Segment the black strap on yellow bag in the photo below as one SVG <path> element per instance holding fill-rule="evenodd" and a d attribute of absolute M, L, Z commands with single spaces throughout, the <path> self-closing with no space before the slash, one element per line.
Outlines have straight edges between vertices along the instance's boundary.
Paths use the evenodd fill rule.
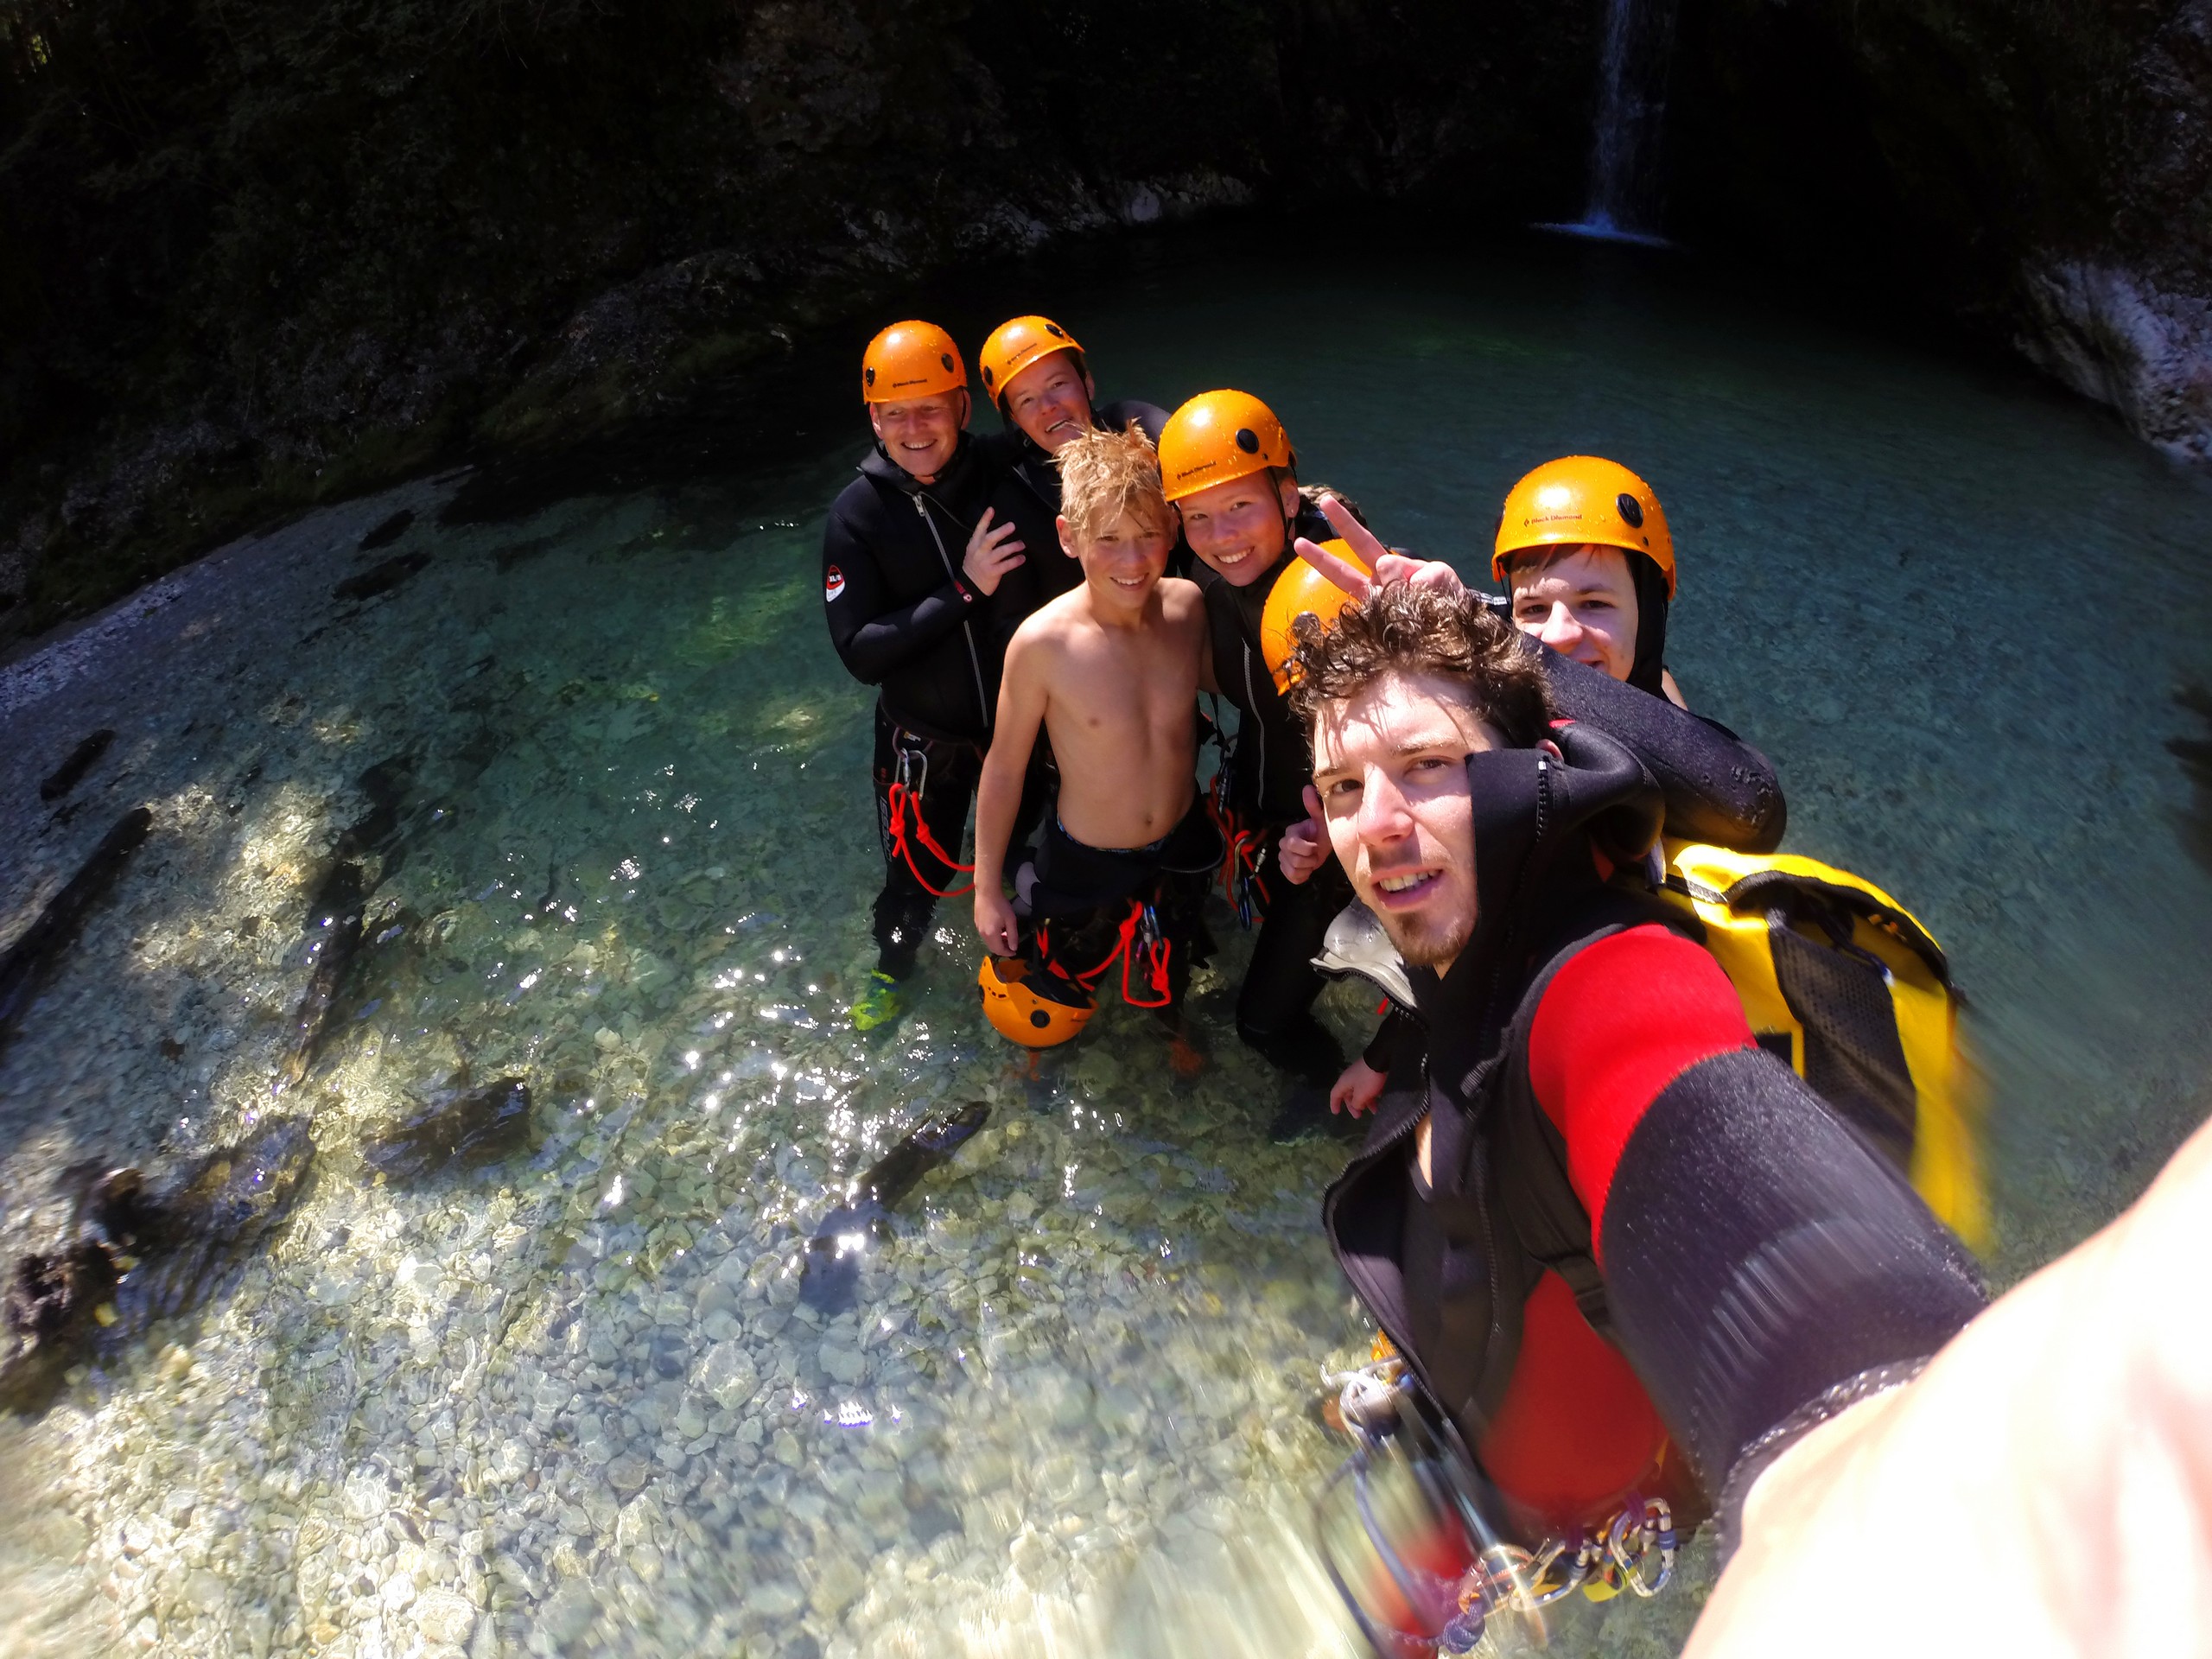
<path fill-rule="evenodd" d="M 1706 944 L 1736 988 L 1755 1035 L 1904 1171 L 1935 1214 L 1974 1249 L 1987 1248 L 1988 1222 L 1979 1166 L 1981 1078 L 1958 1046 L 1957 1014 L 1961 999 L 1942 947 L 1921 924 L 1888 893 L 1852 873 L 1796 855 L 1743 853 L 1703 844 L 1669 842 L 1662 896 L 1703 924 Z"/>

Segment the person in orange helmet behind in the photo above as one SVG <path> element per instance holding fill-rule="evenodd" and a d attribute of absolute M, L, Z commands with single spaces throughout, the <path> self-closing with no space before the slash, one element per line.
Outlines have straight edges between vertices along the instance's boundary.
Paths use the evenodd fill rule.
<path fill-rule="evenodd" d="M 1030 314 L 1011 319 L 991 332 L 977 356 L 981 385 L 1001 414 L 1003 430 L 978 441 L 1003 463 L 1005 471 L 989 501 L 997 522 L 1014 524 L 1016 536 L 1034 554 L 1008 575 L 996 605 L 999 630 L 1008 639 L 1024 619 L 1049 600 L 1083 584 L 1080 563 L 1060 551 L 1055 525 L 1061 506 L 1061 483 L 1055 459 L 1071 439 L 1095 430 L 1125 431 L 1133 423 L 1156 445 L 1167 416 L 1164 410 L 1141 400 L 1124 399 L 1099 405 L 1086 354 L 1072 334 L 1049 318 Z"/>
<path fill-rule="evenodd" d="M 1236 1007 L 1239 1037 L 1293 1080 L 1292 1096 L 1272 1131 L 1285 1139 L 1330 1121 L 1319 1108 L 1344 1063 L 1342 1051 L 1311 1012 L 1324 981 L 1313 964 L 1331 921 L 1351 898 L 1350 885 L 1332 865 L 1300 886 L 1283 882 L 1273 863 L 1281 830 L 1306 818 L 1304 793 L 1311 780 L 1310 751 L 1281 690 L 1267 666 L 1262 635 L 1269 596 L 1278 582 L 1300 567 L 1293 543 L 1300 535 L 1322 541 L 1337 534 L 1299 483 L 1296 456 L 1282 423 L 1262 400 L 1239 391 L 1218 390 L 1192 397 L 1168 419 L 1158 444 L 1166 496 L 1179 511 L 1184 538 L 1197 561 L 1191 573 L 1205 594 L 1213 671 L 1221 693 L 1238 711 L 1237 730 L 1216 780 L 1216 806 L 1230 839 L 1233 865 L 1226 873 L 1239 913 L 1259 928 Z"/>
<path fill-rule="evenodd" d="M 1502 510 L 1492 562 L 1492 575 L 1507 591 L 1515 626 L 1565 656 L 1598 668 L 1610 677 L 1688 707 L 1664 663 L 1668 613 L 1675 590 L 1676 569 L 1672 537 L 1662 507 L 1649 483 L 1624 466 L 1602 458 L 1580 455 L 1556 459 L 1529 472 L 1513 486 Z"/>
<path fill-rule="evenodd" d="M 935 324 L 908 320 L 880 331 L 864 352 L 861 392 L 876 444 L 830 511 L 823 547 L 824 607 L 833 645 L 854 677 L 878 689 L 873 774 L 887 873 L 873 910 L 877 967 L 849 1012 L 861 1030 L 899 1018 L 937 898 L 966 891 L 959 854 L 996 706 L 1001 650 L 993 606 L 1007 576 L 1027 556 L 1011 524 L 995 522 L 988 505 L 1000 470 L 966 433 L 971 410 L 967 372 L 956 343 Z"/>

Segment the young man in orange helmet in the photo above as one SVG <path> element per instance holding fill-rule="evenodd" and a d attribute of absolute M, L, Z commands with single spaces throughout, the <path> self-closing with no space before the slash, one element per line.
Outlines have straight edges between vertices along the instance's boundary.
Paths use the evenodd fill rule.
<path fill-rule="evenodd" d="M 1221 389 L 1186 401 L 1167 421 L 1158 445 L 1166 497 L 1179 511 L 1185 540 L 1197 560 L 1192 574 L 1205 594 L 1214 676 L 1239 716 L 1237 734 L 1216 789 L 1237 861 L 1232 877 L 1241 912 L 1260 917 L 1259 931 L 1236 1005 L 1237 1030 L 1245 1043 L 1301 1083 L 1325 1090 L 1344 1063 L 1341 1050 L 1311 1013 L 1324 980 L 1313 963 L 1331 921 L 1351 899 L 1350 886 L 1332 867 L 1300 886 L 1282 882 L 1272 861 L 1282 830 L 1307 817 L 1304 795 L 1312 776 L 1306 738 L 1266 664 L 1261 635 L 1268 594 L 1296 561 L 1295 537 L 1330 538 L 1335 532 L 1299 486 L 1294 453 L 1282 424 L 1265 403 L 1244 392 Z M 1291 1112 L 1276 1122 L 1277 1133 L 1294 1133 L 1315 1114 Z"/>
<path fill-rule="evenodd" d="M 1123 431 L 1134 422 L 1156 445 L 1167 413 L 1150 403 L 1126 398 L 1100 406 L 1085 353 L 1074 336 L 1050 318 L 1032 315 L 1013 318 L 993 331 L 979 352 L 980 382 L 1002 417 L 1003 431 L 980 441 L 1004 462 L 1005 473 L 989 503 L 998 522 L 1014 524 L 1016 537 L 1034 552 L 1003 583 L 996 607 L 1002 632 L 1008 637 L 1023 619 L 1047 601 L 1083 583 L 1078 562 L 1059 551 L 1055 524 L 1061 505 L 1061 483 L 1054 459 L 1071 439 L 1093 430 Z"/>
<path fill-rule="evenodd" d="M 937 898 L 965 890 L 958 855 L 995 708 L 1001 655 L 993 598 L 1027 555 L 1011 525 L 995 522 L 988 504 L 997 474 L 965 431 L 970 412 L 966 368 L 950 336 L 932 324 L 909 320 L 880 332 L 864 353 L 862 396 L 877 443 L 831 507 L 823 538 L 823 594 L 831 641 L 855 677 L 878 689 L 874 777 L 887 873 L 873 912 L 878 966 L 851 1011 L 856 1027 L 866 1030 L 898 1018 Z"/>

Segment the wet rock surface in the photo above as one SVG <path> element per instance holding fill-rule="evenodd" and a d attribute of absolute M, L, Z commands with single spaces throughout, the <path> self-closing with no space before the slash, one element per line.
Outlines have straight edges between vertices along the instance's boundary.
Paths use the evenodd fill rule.
<path fill-rule="evenodd" d="M 49 1404 L 67 1369 L 95 1351 L 111 1358 L 142 1339 L 156 1322 L 191 1313 L 215 1295 L 268 1230 L 287 1214 L 308 1169 L 314 1145 L 304 1120 L 278 1117 L 264 1124 L 250 1138 L 150 1178 L 132 1167 L 84 1175 L 63 1236 L 54 1246 L 20 1256 L 8 1279 L 0 1357 L 0 1409 L 37 1411 Z"/>
<path fill-rule="evenodd" d="M 801 1300 L 821 1311 L 840 1313 L 853 1306 L 860 1281 L 860 1257 L 873 1239 L 887 1230 L 890 1214 L 925 1176 L 950 1160 L 989 1120 L 990 1108 L 978 1101 L 918 1125 L 855 1182 L 852 1200 L 834 1209 L 817 1224 L 807 1244 L 800 1288 Z"/>
<path fill-rule="evenodd" d="M 69 794 L 112 741 L 116 734 L 112 728 L 105 728 L 85 738 L 38 786 L 41 801 L 52 802 Z"/>
<path fill-rule="evenodd" d="M 520 1078 L 505 1077 L 473 1089 L 444 1090 L 392 1126 L 371 1136 L 362 1149 L 365 1163 L 389 1180 L 401 1183 L 419 1182 L 453 1168 L 472 1169 L 502 1161 L 525 1149 L 530 1143 L 531 1099 L 528 1085 Z"/>
<path fill-rule="evenodd" d="M 2212 468 L 2212 0 L 2158 0 L 2122 7 L 2023 9 L 2005 0 L 1829 0 L 1779 7 L 1757 0 L 1692 0 L 1683 6 L 1669 101 L 1671 235 L 1796 265 L 1819 284 L 1886 283 L 1897 296 L 1951 314 L 1992 346 L 2015 349 L 2075 391 L 2112 408 L 2135 434 L 2186 464 Z"/>
<path fill-rule="evenodd" d="M 391 592 L 429 563 L 429 555 L 417 552 L 393 557 L 337 583 L 333 590 L 334 598 L 361 601 Z"/>

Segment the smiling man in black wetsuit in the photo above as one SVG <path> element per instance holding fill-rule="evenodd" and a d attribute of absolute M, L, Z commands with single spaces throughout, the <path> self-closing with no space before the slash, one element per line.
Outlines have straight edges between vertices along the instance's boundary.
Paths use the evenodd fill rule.
<path fill-rule="evenodd" d="M 1041 605 L 1084 582 L 1080 564 L 1060 550 L 1055 525 L 1061 506 L 1061 482 L 1052 458 L 1074 437 L 1092 430 L 1123 431 L 1133 421 L 1156 446 L 1167 413 L 1150 403 L 1128 398 L 1099 405 L 1086 356 L 1075 337 L 1049 318 L 1033 315 L 1013 318 L 992 332 L 978 353 L 982 391 L 994 401 L 1004 424 L 1002 432 L 977 440 L 1003 462 L 1004 472 L 989 500 L 997 523 L 1009 523 L 1031 553 L 1002 582 L 995 610 L 1002 639 Z"/>
<path fill-rule="evenodd" d="M 970 410 L 965 366 L 951 338 L 932 324 L 907 321 L 881 331 L 866 349 L 862 391 L 877 444 L 830 510 L 823 542 L 823 594 L 830 638 L 849 672 L 878 689 L 874 780 L 887 874 L 873 913 L 878 965 L 851 1012 L 856 1027 L 868 1029 L 898 1019 L 937 898 L 965 890 L 958 856 L 995 706 L 1003 644 L 994 615 L 994 595 L 1027 556 L 1011 525 L 995 523 L 988 504 L 997 475 L 964 431 Z"/>

